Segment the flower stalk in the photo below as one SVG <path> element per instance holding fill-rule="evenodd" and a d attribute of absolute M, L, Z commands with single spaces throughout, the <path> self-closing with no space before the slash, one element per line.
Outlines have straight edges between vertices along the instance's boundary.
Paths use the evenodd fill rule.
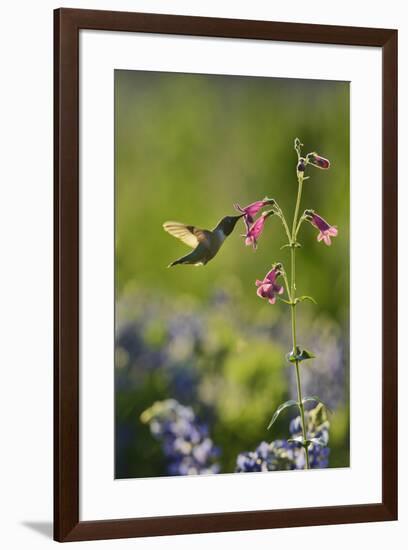
<path fill-rule="evenodd" d="M 296 277 L 296 249 L 301 246 L 297 240 L 298 234 L 303 222 L 307 221 L 318 230 L 317 242 L 323 241 L 325 245 L 330 246 L 332 237 L 336 237 L 338 233 L 337 227 L 331 225 L 313 210 L 306 210 L 299 216 L 304 182 L 310 177 L 304 175 L 309 165 L 324 170 L 330 169 L 330 161 L 314 152 L 303 156 L 302 151 L 303 145 L 297 137 L 293 145 L 297 154 L 296 169 L 298 188 L 292 224 L 290 229 L 284 214 L 276 200 L 265 197 L 262 201 L 256 201 L 243 208 L 238 205 L 234 207 L 242 214 L 246 230 L 245 239 L 245 244 L 256 248 L 260 237 L 265 227 L 266 219 L 273 214 L 280 219 L 287 238 L 287 243 L 280 248 L 290 248 L 290 275 L 289 279 L 282 263 L 274 263 L 269 271 L 262 280 L 256 279 L 257 295 L 273 306 L 278 300 L 290 306 L 291 314 L 292 350 L 287 356 L 288 361 L 293 363 L 296 375 L 297 401 L 290 400 L 280 405 L 275 412 L 268 426 L 268 430 L 283 411 L 293 406 L 298 407 L 301 433 L 296 439 L 296 443 L 303 449 L 305 456 L 305 469 L 310 469 L 311 462 L 309 452 L 313 453 L 314 445 L 325 445 L 320 440 L 317 442 L 311 439 L 307 429 L 305 408 L 304 403 L 317 402 L 323 407 L 328 407 L 318 396 L 308 397 L 303 397 L 302 393 L 301 376 L 300 368 L 303 361 L 313 359 L 316 355 L 305 349 L 301 349 L 297 343 L 296 320 L 296 305 L 306 300 L 316 303 L 311 296 L 297 296 Z M 278 283 L 279 276 L 283 279 L 285 288 Z M 271 206 L 270 210 L 261 212 L 266 205 Z M 286 288 L 287 300 L 281 297 Z M 254 219 L 259 212 L 259 217 Z"/>
<path fill-rule="evenodd" d="M 297 357 L 296 320 L 296 306 L 298 302 L 296 300 L 296 246 L 295 246 L 298 228 L 298 219 L 303 186 L 304 171 L 297 171 L 298 183 L 298 190 L 296 203 L 292 227 L 292 232 L 290 244 L 291 262 L 291 293 L 290 297 L 292 337 L 293 351 L 294 356 Z M 309 455 L 307 445 L 307 437 L 305 417 L 301 385 L 299 360 L 296 357 L 295 362 L 298 403 L 301 421 L 303 441 L 303 446 L 305 454 L 305 468 L 309 470 Z"/>

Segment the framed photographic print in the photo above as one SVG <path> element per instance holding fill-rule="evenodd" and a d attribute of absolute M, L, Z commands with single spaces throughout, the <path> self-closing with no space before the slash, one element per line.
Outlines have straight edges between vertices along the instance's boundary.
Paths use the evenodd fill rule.
<path fill-rule="evenodd" d="M 55 13 L 55 540 L 66 541 L 392 520 L 397 516 L 397 30 L 65 9 Z"/>

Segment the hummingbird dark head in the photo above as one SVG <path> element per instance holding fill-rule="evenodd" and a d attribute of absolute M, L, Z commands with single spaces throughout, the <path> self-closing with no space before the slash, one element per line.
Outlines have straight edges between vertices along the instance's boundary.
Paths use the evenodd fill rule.
<path fill-rule="evenodd" d="M 225 236 L 229 236 L 232 232 L 233 231 L 238 220 L 242 218 L 243 214 L 242 215 L 234 216 L 227 216 L 221 219 L 217 226 L 214 230 L 222 230 Z"/>

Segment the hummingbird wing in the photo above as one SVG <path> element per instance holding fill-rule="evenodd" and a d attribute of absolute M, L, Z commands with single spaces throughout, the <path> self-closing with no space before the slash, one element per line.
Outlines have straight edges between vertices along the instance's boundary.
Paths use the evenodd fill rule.
<path fill-rule="evenodd" d="M 172 221 L 168 221 L 163 224 L 164 230 L 184 243 L 192 248 L 196 248 L 199 244 L 203 244 L 205 246 L 209 248 L 211 243 L 211 231 L 203 229 L 200 229 L 192 225 L 186 225 L 178 222 Z"/>

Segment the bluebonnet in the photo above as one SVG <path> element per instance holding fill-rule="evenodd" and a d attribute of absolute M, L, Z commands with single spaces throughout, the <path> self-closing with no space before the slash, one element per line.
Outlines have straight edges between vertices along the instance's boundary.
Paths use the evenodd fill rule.
<path fill-rule="evenodd" d="M 182 406 L 176 399 L 169 399 L 162 401 L 158 401 L 142 413 L 141 418 L 142 422 L 149 424 L 152 435 L 162 443 L 163 451 L 167 460 L 167 474 L 174 475 L 214 474 L 219 472 L 219 466 L 215 460 L 219 453 L 208 433 L 208 429 L 206 425 L 198 421 L 191 407 Z"/>
<path fill-rule="evenodd" d="M 312 321 L 306 316 L 302 319 L 303 324 L 307 324 L 309 333 L 308 340 L 308 347 L 317 357 L 308 363 L 308 368 L 302 370 L 302 387 L 304 395 L 318 395 L 334 410 L 344 407 L 347 401 L 348 389 L 348 368 L 347 347 L 346 343 L 348 336 L 342 332 L 337 324 L 324 317 Z M 295 386 L 296 382 L 294 369 L 287 369 L 289 384 Z M 280 335 L 281 338 L 290 339 L 289 335 Z"/>
<path fill-rule="evenodd" d="M 214 293 L 203 306 L 187 298 L 183 300 L 137 292 L 130 293 L 116 303 L 115 384 L 117 398 L 116 413 L 116 444 L 115 475 L 119 478 L 156 475 L 157 470 L 164 473 L 162 452 L 152 437 L 146 442 L 145 428 L 134 418 L 153 402 L 171 397 L 186 405 L 193 406 L 197 415 L 216 425 L 221 417 L 218 393 L 222 388 L 225 365 L 237 355 L 238 346 L 244 346 L 246 342 L 256 343 L 271 342 L 280 353 L 279 342 L 290 338 L 276 310 L 277 321 L 271 326 L 268 319 L 261 316 L 254 319 L 239 305 L 240 287 L 232 285 Z M 304 316 L 303 322 L 309 324 L 312 335 L 310 347 L 318 356 L 303 372 L 304 395 L 318 394 L 333 408 L 343 406 L 347 394 L 345 346 L 339 327 L 322 317 L 312 322 Z M 222 438 L 218 443 L 224 444 L 222 464 L 233 464 L 242 447 L 230 449 Z M 270 468 L 283 469 L 287 465 L 280 459 L 288 444 L 282 440 L 278 465 L 275 452 Z M 176 473 L 182 470 L 188 461 L 179 464 L 173 460 Z M 225 318 L 231 320 L 227 331 L 219 331 L 218 326 L 225 327 Z M 233 381 L 233 389 L 238 391 L 243 380 Z M 234 368 L 225 380 L 231 383 L 231 373 L 237 373 Z M 293 375 L 293 369 L 286 369 L 287 376 Z M 261 441 L 261 436 L 254 441 Z"/>
<path fill-rule="evenodd" d="M 329 422 L 323 405 L 321 403 L 307 413 L 306 418 L 307 439 L 312 441 L 308 448 L 310 465 L 311 468 L 324 468 L 328 467 L 330 450 L 328 446 L 329 438 Z M 300 415 L 291 421 L 289 427 L 290 434 L 293 439 L 302 438 L 302 432 Z M 298 452 L 296 458 L 297 468 L 303 469 L 305 465 L 305 457 L 303 452 Z"/>
<path fill-rule="evenodd" d="M 116 353 L 116 368 L 115 381 L 118 389 L 128 392 L 142 387 L 154 373 L 159 371 L 164 373 L 169 384 L 169 392 L 178 399 L 184 402 L 197 402 L 196 392 L 198 380 L 198 372 L 195 365 L 197 355 L 203 348 L 206 335 L 204 320 L 187 304 L 181 308 L 169 300 L 154 300 L 149 297 L 136 294 L 132 298 L 118 303 L 116 339 L 115 345 Z"/>
<path fill-rule="evenodd" d="M 302 440 L 301 419 L 299 415 L 291 421 L 289 429 L 292 438 L 288 440 L 276 440 L 270 443 L 262 441 L 255 451 L 240 453 L 237 458 L 236 467 L 236 472 L 253 472 L 300 469 L 305 469 L 305 457 L 303 449 L 296 439 Z M 313 442 L 308 447 L 310 468 L 327 468 L 330 450 L 327 446 L 329 439 L 329 422 L 323 406 L 319 405 L 307 413 L 307 438 Z"/>
<path fill-rule="evenodd" d="M 155 401 L 171 396 L 186 405 L 197 404 L 199 412 L 207 418 L 214 418 L 212 403 L 203 400 L 198 391 L 203 380 L 202 365 L 217 364 L 221 361 L 224 344 L 208 326 L 213 322 L 215 312 L 221 307 L 226 307 L 227 297 L 222 300 L 223 305 L 210 303 L 208 307 L 198 310 L 195 303 L 188 299 L 184 300 L 153 296 L 148 293 L 132 292 L 117 302 L 116 316 L 115 367 L 115 388 L 118 398 L 116 408 L 116 446 L 115 475 L 120 478 L 134 477 L 139 470 L 145 475 L 151 475 L 155 468 L 163 468 L 159 453 L 154 451 L 156 446 L 152 440 L 147 444 L 143 441 L 145 435 L 139 423 L 134 423 L 134 414 L 139 415 L 142 410 L 138 406 L 146 407 Z M 153 467 L 143 461 L 144 453 L 151 458 Z M 180 469 L 184 467 L 186 459 L 180 465 Z"/>
<path fill-rule="evenodd" d="M 295 444 L 290 444 L 284 440 L 277 440 L 270 443 L 262 441 L 255 451 L 240 453 L 237 458 L 236 467 L 235 471 L 239 473 L 246 472 L 255 472 L 281 470 L 290 470 L 295 469 L 295 454 L 297 450 Z"/>

